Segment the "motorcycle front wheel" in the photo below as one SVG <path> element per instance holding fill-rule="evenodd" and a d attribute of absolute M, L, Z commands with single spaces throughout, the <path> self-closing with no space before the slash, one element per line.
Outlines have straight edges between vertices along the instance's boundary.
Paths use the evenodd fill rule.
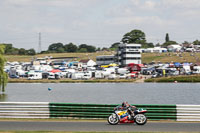
<path fill-rule="evenodd" d="M 118 124 L 119 123 L 119 119 L 117 115 L 115 114 L 113 114 L 109 116 L 107 120 L 109 124 L 114 125 Z"/>
<path fill-rule="evenodd" d="M 135 123 L 138 125 L 142 125 L 146 124 L 147 120 L 146 116 L 143 114 L 137 114 L 135 117 Z"/>

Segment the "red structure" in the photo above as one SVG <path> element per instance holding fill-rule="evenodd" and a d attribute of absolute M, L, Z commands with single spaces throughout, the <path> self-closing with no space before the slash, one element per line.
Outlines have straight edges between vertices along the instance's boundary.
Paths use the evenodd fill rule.
<path fill-rule="evenodd" d="M 128 63 L 128 68 L 131 74 L 133 72 L 137 72 L 141 71 L 141 67 L 144 66 L 142 64 L 138 64 L 130 63 L 129 65 Z"/>

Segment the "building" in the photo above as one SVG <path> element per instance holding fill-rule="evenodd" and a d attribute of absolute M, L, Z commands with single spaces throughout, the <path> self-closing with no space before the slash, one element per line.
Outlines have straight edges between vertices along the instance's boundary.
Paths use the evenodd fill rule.
<path fill-rule="evenodd" d="M 139 50 L 143 53 L 160 53 L 167 52 L 167 50 L 168 49 L 159 47 L 156 47 L 152 48 L 141 49 Z"/>
<path fill-rule="evenodd" d="M 115 56 L 113 55 L 103 55 L 101 56 L 97 56 L 96 59 L 97 66 L 98 64 L 99 66 L 102 65 L 108 65 L 112 63 L 115 63 Z"/>
<path fill-rule="evenodd" d="M 168 51 L 171 52 L 177 52 L 181 51 L 182 47 L 183 46 L 177 45 L 170 45 L 168 46 L 167 47 Z"/>
<path fill-rule="evenodd" d="M 128 66 L 128 64 L 132 63 L 137 64 L 141 64 L 141 54 L 140 50 L 141 48 L 141 44 L 119 44 L 116 56 L 118 65 L 123 66 Z"/>
<path fill-rule="evenodd" d="M 90 59 L 84 59 L 86 60 L 81 60 L 78 62 L 82 64 L 82 66 L 88 67 L 92 67 L 96 65 L 96 62 Z"/>

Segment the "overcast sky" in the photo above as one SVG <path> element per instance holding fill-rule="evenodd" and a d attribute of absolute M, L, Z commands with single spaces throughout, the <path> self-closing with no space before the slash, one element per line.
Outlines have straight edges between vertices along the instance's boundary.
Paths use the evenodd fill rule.
<path fill-rule="evenodd" d="M 145 32 L 147 41 L 155 43 L 164 43 L 166 33 L 169 33 L 170 40 L 176 41 L 179 43 L 186 41 L 193 41 L 200 38 L 200 0 L 0 0 L 0 43 L 12 43 L 14 47 L 23 48 L 33 48 L 38 51 L 38 42 L 39 31 L 42 35 L 42 50 L 46 50 L 50 44 L 58 42 L 65 44 L 72 42 L 78 45 L 84 43 L 90 45 L 94 45 L 97 47 L 109 47 L 112 43 L 120 41 L 124 34 L 134 29 L 139 29 Z"/>

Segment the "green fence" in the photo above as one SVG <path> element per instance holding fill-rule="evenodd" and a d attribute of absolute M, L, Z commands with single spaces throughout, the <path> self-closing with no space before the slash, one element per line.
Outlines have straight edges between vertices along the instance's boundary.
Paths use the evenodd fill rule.
<path fill-rule="evenodd" d="M 100 119 L 104 119 L 108 117 L 113 111 L 113 108 L 119 105 L 117 104 L 83 104 L 65 103 L 49 103 L 50 117 L 51 118 L 82 118 L 86 119 L 85 118 L 91 119 L 89 118 Z M 149 120 L 176 120 L 176 105 L 133 105 L 136 106 L 138 108 L 142 108 L 147 109 L 147 111 L 146 116 L 147 116 Z"/>

